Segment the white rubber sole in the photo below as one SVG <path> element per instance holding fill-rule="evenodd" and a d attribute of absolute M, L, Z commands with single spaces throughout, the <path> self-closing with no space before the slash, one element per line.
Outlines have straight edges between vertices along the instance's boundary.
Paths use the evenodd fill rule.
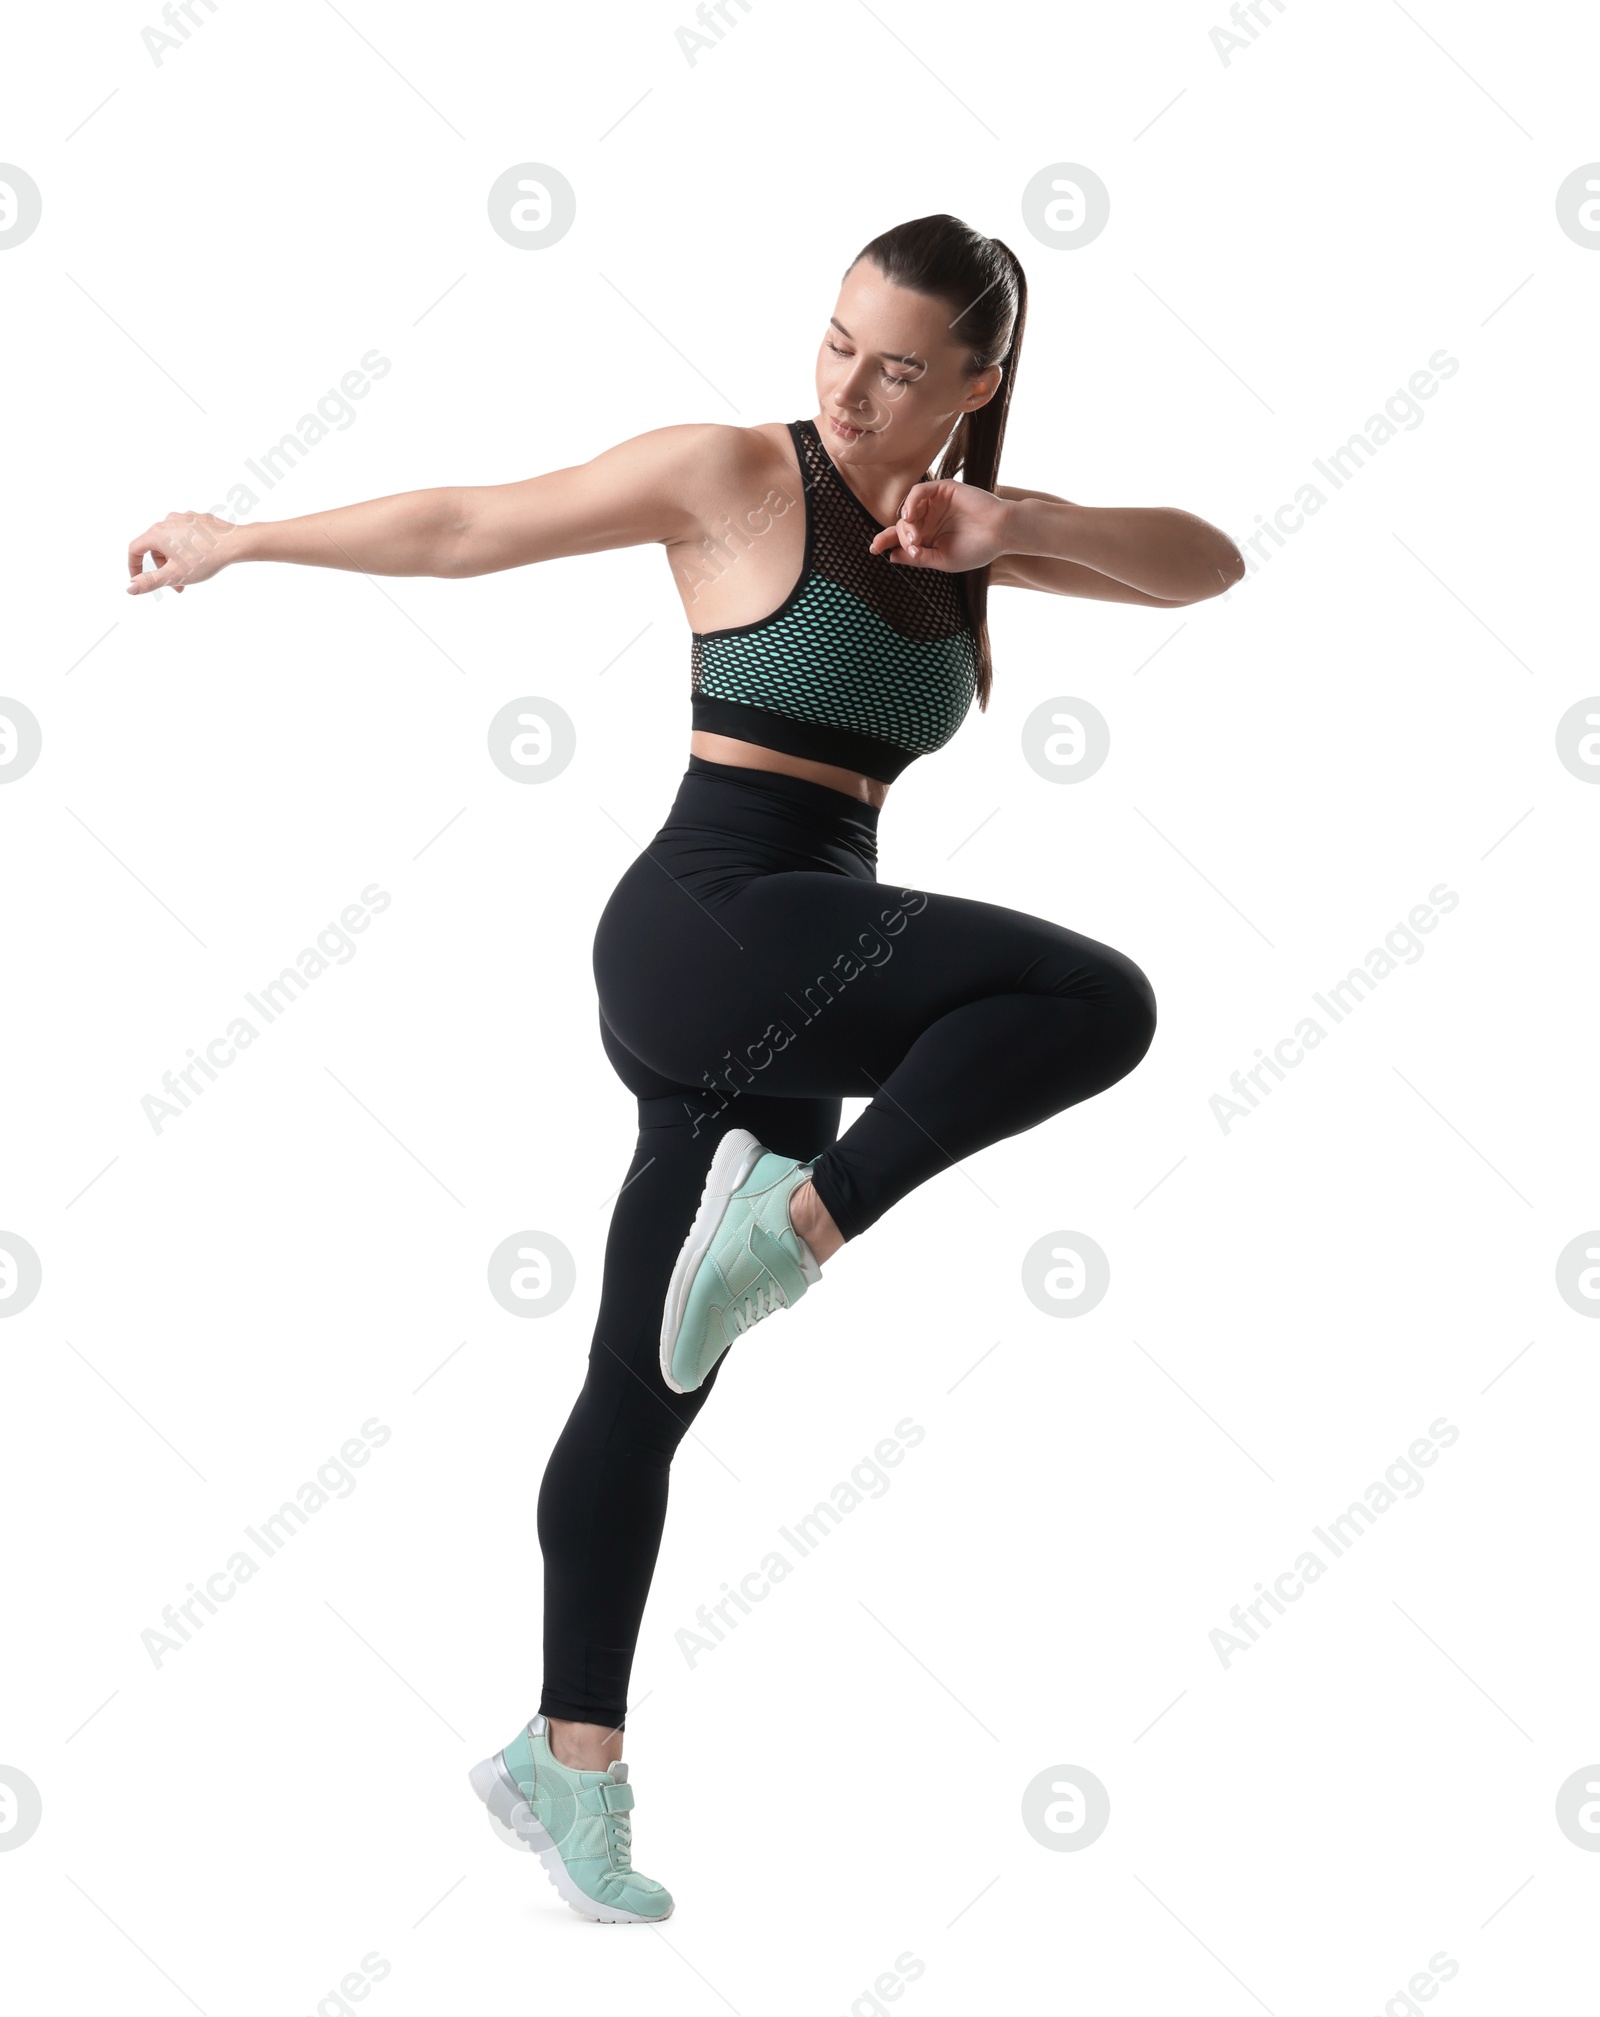
<path fill-rule="evenodd" d="M 665 1299 L 659 1359 L 663 1379 L 670 1390 L 681 1395 L 693 1390 L 679 1385 L 672 1374 L 672 1358 L 694 1276 L 716 1236 L 731 1199 L 767 1151 L 749 1130 L 735 1129 L 723 1137 L 714 1153 L 697 1212 L 674 1268 Z"/>
<path fill-rule="evenodd" d="M 537 1854 L 552 1885 L 565 1902 L 579 1914 L 597 1922 L 658 1924 L 671 1915 L 675 1905 L 656 1919 L 602 1905 L 582 1891 L 569 1874 L 556 1845 L 535 1816 L 529 1804 L 504 1765 L 502 1753 L 471 1767 L 468 1777 L 473 1789 L 493 1815 Z"/>

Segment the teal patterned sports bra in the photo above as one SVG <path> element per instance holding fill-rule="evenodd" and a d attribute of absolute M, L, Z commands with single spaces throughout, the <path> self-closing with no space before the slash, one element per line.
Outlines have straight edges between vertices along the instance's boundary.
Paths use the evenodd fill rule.
<path fill-rule="evenodd" d="M 811 420 L 789 422 L 805 493 L 805 548 L 799 579 L 778 609 L 755 622 L 692 636 L 692 720 L 694 729 L 725 735 L 890 782 L 918 756 L 937 750 L 953 737 L 969 710 L 976 686 L 977 652 L 960 574 L 901 566 L 867 548 L 881 527 L 840 475 Z"/>

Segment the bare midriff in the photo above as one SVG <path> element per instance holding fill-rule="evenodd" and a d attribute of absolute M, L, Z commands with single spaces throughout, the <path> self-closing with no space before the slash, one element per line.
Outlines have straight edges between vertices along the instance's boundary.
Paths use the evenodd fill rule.
<path fill-rule="evenodd" d="M 810 760 L 731 737 L 699 730 L 691 732 L 690 753 L 710 762 L 783 773 L 814 782 L 880 809 L 886 800 L 889 785 L 880 780 L 836 766 Z"/>

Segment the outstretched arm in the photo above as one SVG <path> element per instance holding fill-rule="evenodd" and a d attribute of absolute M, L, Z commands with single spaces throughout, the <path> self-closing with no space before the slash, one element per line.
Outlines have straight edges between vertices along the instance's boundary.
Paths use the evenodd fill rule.
<path fill-rule="evenodd" d="M 568 555 L 692 537 L 698 525 L 689 501 L 709 460 L 738 453 L 737 428 L 691 424 L 653 430 L 612 447 L 586 463 L 503 485 L 439 488 L 402 493 L 280 522 L 232 524 L 207 513 L 170 513 L 129 544 L 129 594 L 197 584 L 236 560 L 269 560 L 374 573 L 465 578 Z M 143 572 L 145 554 L 155 558 L 155 572 Z"/>

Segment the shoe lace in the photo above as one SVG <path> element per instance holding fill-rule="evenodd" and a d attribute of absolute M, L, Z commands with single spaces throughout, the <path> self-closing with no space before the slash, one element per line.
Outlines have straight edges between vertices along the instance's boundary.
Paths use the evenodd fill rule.
<path fill-rule="evenodd" d="M 732 1308 L 731 1315 L 736 1331 L 741 1334 L 778 1309 L 787 1307 L 787 1300 L 781 1287 L 770 1275 L 754 1284 L 741 1301 Z"/>
<path fill-rule="evenodd" d="M 631 1817 L 625 1813 L 606 1816 L 610 1840 L 612 1864 L 618 1871 L 631 1872 Z"/>

